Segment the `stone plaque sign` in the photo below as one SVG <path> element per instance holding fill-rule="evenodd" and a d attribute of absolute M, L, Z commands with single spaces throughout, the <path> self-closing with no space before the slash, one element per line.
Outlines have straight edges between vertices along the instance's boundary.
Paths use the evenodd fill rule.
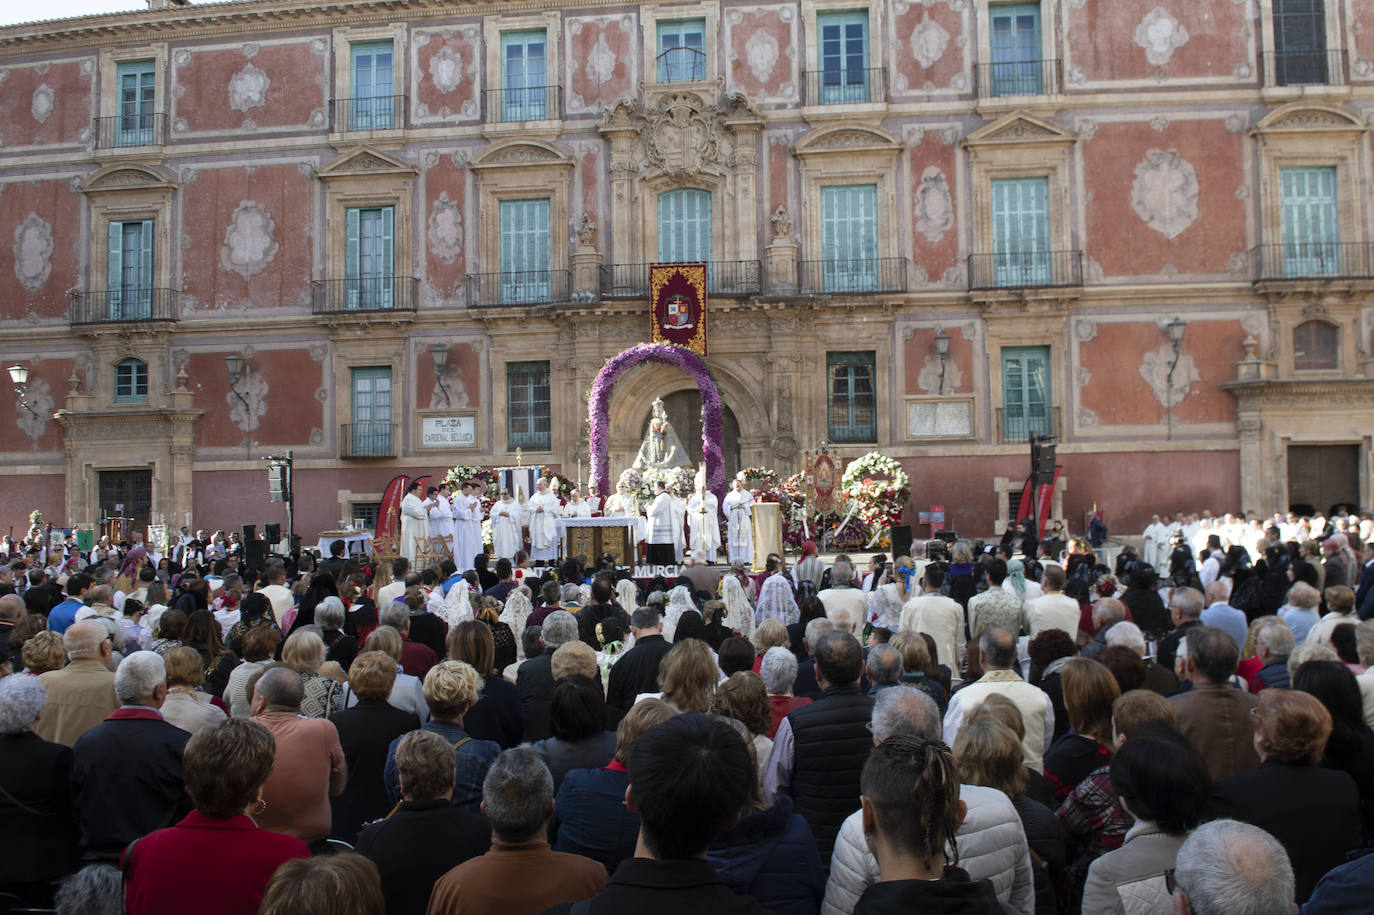
<path fill-rule="evenodd" d="M 471 448 L 477 446 L 475 416 L 440 416 L 438 417 L 423 417 L 422 422 L 422 432 L 421 447 L 430 448 Z"/>
<path fill-rule="evenodd" d="M 910 401 L 907 405 L 908 438 L 965 437 L 972 435 L 972 402 L 967 400 L 953 401 Z"/>

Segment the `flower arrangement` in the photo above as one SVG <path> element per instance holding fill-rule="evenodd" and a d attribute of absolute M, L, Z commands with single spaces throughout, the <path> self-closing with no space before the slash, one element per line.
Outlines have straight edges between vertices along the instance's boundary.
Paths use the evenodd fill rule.
<path fill-rule="evenodd" d="M 745 487 L 754 494 L 756 501 L 771 502 L 779 501 L 779 493 L 781 482 L 779 475 L 774 471 L 768 468 L 758 467 L 746 467 L 740 471 L 744 479 Z"/>
<path fill-rule="evenodd" d="M 862 456 L 849 464 L 841 478 L 842 491 L 847 501 L 858 503 L 855 516 L 874 530 L 887 529 L 898 523 L 910 497 L 910 477 L 894 459 L 875 451 Z"/>
<path fill-rule="evenodd" d="M 24 541 L 30 545 L 40 545 L 43 538 L 42 526 L 43 522 L 43 516 L 40 510 L 34 510 L 29 514 L 30 526 Z"/>
<path fill-rule="evenodd" d="M 478 494 L 484 516 L 488 515 L 499 493 L 499 480 L 497 474 L 490 469 L 473 465 L 459 465 L 450 469 L 443 478 L 455 492 L 462 482 L 475 480 L 482 484 L 482 489 Z"/>

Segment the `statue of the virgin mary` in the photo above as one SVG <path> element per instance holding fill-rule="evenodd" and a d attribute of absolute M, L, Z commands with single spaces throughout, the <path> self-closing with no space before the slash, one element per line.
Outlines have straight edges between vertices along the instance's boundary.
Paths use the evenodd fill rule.
<path fill-rule="evenodd" d="M 641 447 L 633 464 L 634 468 L 670 468 L 691 466 L 691 458 L 668 420 L 663 401 L 656 397 L 652 405 L 651 418 Z"/>

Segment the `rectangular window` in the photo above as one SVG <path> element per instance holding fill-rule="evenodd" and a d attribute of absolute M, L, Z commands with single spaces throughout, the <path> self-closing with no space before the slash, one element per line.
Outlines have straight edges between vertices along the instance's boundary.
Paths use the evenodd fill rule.
<path fill-rule="evenodd" d="M 705 80 L 705 19 L 657 22 L 657 78 L 660 83 Z"/>
<path fill-rule="evenodd" d="M 822 187 L 821 192 L 822 265 L 822 290 L 826 292 L 869 291 L 878 289 L 877 190 L 876 185 Z"/>
<path fill-rule="evenodd" d="M 1050 284 L 1051 274 L 1047 177 L 992 180 L 991 184 L 994 282 L 996 286 L 1013 287 L 1043 286 Z"/>
<path fill-rule="evenodd" d="M 544 30 L 521 32 L 508 32 L 501 35 L 502 87 L 501 121 L 549 120 L 546 48 L 546 34 Z"/>
<path fill-rule="evenodd" d="M 116 71 L 118 102 L 116 146 L 133 146 L 152 145 L 155 141 L 156 64 L 154 60 L 119 62 Z"/>
<path fill-rule="evenodd" d="M 1274 85 L 1326 84 L 1329 79 L 1324 14 L 1325 0 L 1274 0 L 1273 11 L 1275 51 L 1275 64 L 1272 78 Z"/>
<path fill-rule="evenodd" d="M 110 320 L 151 319 L 154 275 L 154 221 L 150 219 L 108 223 L 107 294 Z"/>
<path fill-rule="evenodd" d="M 684 262 L 689 263 L 710 262 L 712 257 L 711 194 L 704 189 L 685 188 L 661 193 L 658 199 L 658 259 L 664 263 Z"/>
<path fill-rule="evenodd" d="M 116 403 L 146 403 L 148 391 L 147 363 L 136 359 L 128 359 L 116 364 L 115 387 L 115 395 L 114 399 Z"/>
<path fill-rule="evenodd" d="M 513 304 L 550 301 L 550 200 L 545 198 L 534 199 L 501 201 L 499 206 L 500 266 L 500 303 Z"/>
<path fill-rule="evenodd" d="M 869 65 L 868 30 L 868 12 L 864 10 L 818 14 L 817 22 L 820 41 L 819 50 L 819 104 L 845 104 L 866 103 L 871 101 Z"/>
<path fill-rule="evenodd" d="M 551 447 L 550 365 L 547 361 L 507 363 L 507 395 L 508 451 L 514 451 L 517 447 L 529 451 L 549 451 Z"/>
<path fill-rule="evenodd" d="M 390 366 L 356 367 L 351 370 L 351 389 L 352 395 L 351 412 L 352 422 L 347 435 L 352 455 L 371 455 L 384 456 L 393 454 L 392 429 L 392 379 Z"/>
<path fill-rule="evenodd" d="M 829 437 L 834 443 L 866 443 L 876 441 L 876 411 L 874 381 L 875 373 L 875 354 L 871 351 L 861 352 L 827 352 Z"/>
<path fill-rule="evenodd" d="M 1280 170 L 1281 210 L 1284 277 L 1339 275 L 1341 271 L 1341 255 L 1338 202 L 1336 194 L 1337 172 L 1335 167 L 1285 168 Z"/>
<path fill-rule="evenodd" d="M 1001 351 L 1003 390 L 1003 438 L 1009 440 L 1026 440 L 1031 434 L 1048 435 L 1053 433 L 1051 412 L 1050 365 L 1050 347 L 1004 347 Z"/>
<path fill-rule="evenodd" d="M 352 83 L 349 113 L 349 130 L 371 130 L 390 129 L 395 128 L 393 99 L 394 91 L 393 60 L 394 53 L 392 41 L 355 43 L 350 46 Z"/>
<path fill-rule="evenodd" d="M 364 529 L 370 529 L 375 531 L 380 511 L 380 502 L 353 502 L 349 504 L 350 510 L 350 520 L 362 520 Z"/>
<path fill-rule="evenodd" d="M 1043 88 L 1040 8 L 1038 3 L 995 4 L 988 9 L 991 22 L 991 96 L 1028 95 L 1041 94 Z"/>
<path fill-rule="evenodd" d="M 348 309 L 371 310 L 388 309 L 393 307 L 394 276 L 393 271 L 394 247 L 394 207 L 373 207 L 369 208 L 350 208 L 346 210 L 345 289 L 345 304 Z"/>

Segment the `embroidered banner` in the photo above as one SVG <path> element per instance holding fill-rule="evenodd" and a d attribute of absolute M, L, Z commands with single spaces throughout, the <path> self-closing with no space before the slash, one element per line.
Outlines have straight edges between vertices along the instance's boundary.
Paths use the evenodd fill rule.
<path fill-rule="evenodd" d="M 654 264 L 650 266 L 650 289 L 652 332 L 652 342 L 673 344 L 684 347 L 701 356 L 707 355 L 706 325 L 707 321 L 707 265 L 703 263 L 691 264 Z"/>

